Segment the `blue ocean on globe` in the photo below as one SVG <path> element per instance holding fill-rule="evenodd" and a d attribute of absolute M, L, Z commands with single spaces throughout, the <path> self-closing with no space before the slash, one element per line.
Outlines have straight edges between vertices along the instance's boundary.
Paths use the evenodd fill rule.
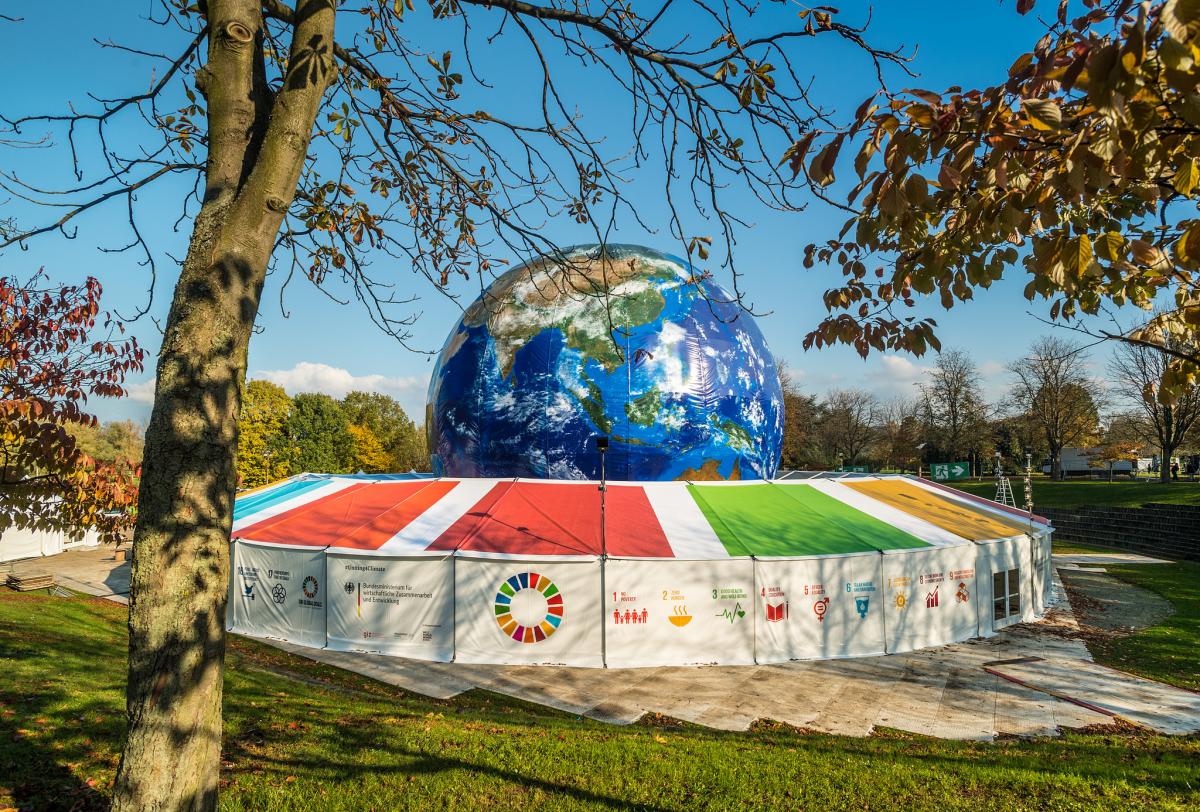
<path fill-rule="evenodd" d="M 641 246 L 578 246 L 512 269 L 496 279 L 465 312 L 442 348 L 429 387 L 426 422 L 434 473 L 443 476 L 599 479 L 598 435 L 610 436 L 605 475 L 618 481 L 757 479 L 773 477 L 780 458 L 784 404 L 774 361 L 754 320 L 717 284 L 683 260 Z"/>

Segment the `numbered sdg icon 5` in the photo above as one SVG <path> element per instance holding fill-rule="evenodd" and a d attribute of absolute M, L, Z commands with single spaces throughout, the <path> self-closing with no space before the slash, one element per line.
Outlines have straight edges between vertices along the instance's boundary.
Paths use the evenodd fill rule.
<path fill-rule="evenodd" d="M 272 588 L 271 592 L 274 602 L 278 604 L 284 604 L 286 597 L 286 589 L 282 584 L 276 583 Z"/>

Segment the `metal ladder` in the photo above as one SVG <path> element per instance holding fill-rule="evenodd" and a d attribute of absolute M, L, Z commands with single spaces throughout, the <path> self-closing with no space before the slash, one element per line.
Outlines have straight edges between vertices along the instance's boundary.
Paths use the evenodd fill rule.
<path fill-rule="evenodd" d="M 1010 507 L 1015 507 L 1015 498 L 1008 477 L 1002 475 L 997 477 L 997 486 L 996 495 L 994 501 Z"/>

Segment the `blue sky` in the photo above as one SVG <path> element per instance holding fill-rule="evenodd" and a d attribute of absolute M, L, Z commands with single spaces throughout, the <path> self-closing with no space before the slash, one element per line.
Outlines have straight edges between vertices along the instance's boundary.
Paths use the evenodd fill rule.
<path fill-rule="evenodd" d="M 844 218 L 817 203 L 801 214 L 770 212 L 743 193 L 732 191 L 725 202 L 754 226 L 740 236 L 736 254 L 748 300 L 769 313 L 758 320 L 774 354 L 787 362 L 805 389 L 819 393 L 834 387 L 861 387 L 885 396 L 908 394 L 934 359 L 885 354 L 862 361 L 849 348 L 804 352 L 801 339 L 823 316 L 820 294 L 837 280 L 827 271 L 805 271 L 799 263 L 805 243 L 834 237 Z M 338 397 L 354 387 L 394 395 L 420 421 L 432 358 L 404 349 L 378 331 L 356 305 L 336 305 L 304 280 L 293 280 L 280 304 L 280 279 L 269 278 L 248 364 L 251 376 L 275 380 L 291 391 L 325 391 Z M 112 37 L 143 48 L 169 50 L 178 42 L 167 31 L 139 20 L 149 5 L 143 0 L 74 5 L 64 26 L 61 6 L 27 3 L 19 27 L 8 25 L 0 55 L 0 75 L 26 78 L 6 81 L 4 114 L 60 111 L 69 102 L 83 109 L 87 93 L 103 96 L 149 85 L 154 64 L 92 43 Z M 918 48 L 912 66 L 919 78 L 890 77 L 891 87 L 917 86 L 940 90 L 952 84 L 975 86 L 999 82 L 1016 56 L 1030 48 L 1042 32 L 1036 18 L 1017 16 L 1013 4 L 982 0 L 883 4 L 875 6 L 869 36 L 877 46 Z M 120 203 L 81 217 L 77 238 L 43 237 L 3 255 L 3 273 L 25 274 L 44 266 L 55 280 L 75 281 L 90 273 L 104 281 L 106 307 L 128 315 L 146 304 L 150 275 L 133 253 L 105 253 L 126 241 L 125 209 Z M 1026 312 L 1044 313 L 1046 307 L 1023 299 L 1024 273 L 1017 267 L 1003 283 L 947 313 L 931 302 L 925 311 L 938 319 L 943 346 L 967 349 L 981 367 L 988 397 L 999 398 L 1005 387 L 1004 363 L 1021 355 L 1032 338 L 1049 330 Z M 151 311 L 130 326 L 151 355 L 156 351 L 177 268 L 170 257 L 182 257 L 190 223 L 173 228 L 186 187 L 175 182 L 147 192 L 138 199 L 138 226 L 156 248 L 159 269 Z M 873 87 L 870 64 L 847 48 L 806 45 L 797 62 L 815 75 L 814 92 L 822 103 L 848 115 Z M 413 345 L 436 351 L 457 318 L 459 308 L 400 267 L 396 278 L 421 298 Z M 60 149 L 22 149 L 0 146 L 0 167 L 16 169 L 24 180 L 49 185 L 71 179 L 67 153 Z M 522 109 L 528 102 L 515 43 L 502 40 L 480 59 L 485 71 L 493 66 L 505 75 L 487 97 L 493 109 Z M 641 217 L 660 232 L 648 234 L 631 222 L 619 223 L 613 241 L 638 242 L 677 254 L 679 246 L 666 234 L 666 208 L 655 198 L 653 182 L 642 179 Z M 153 357 L 145 374 L 133 381 L 133 398 L 91 403 L 102 419 L 147 419 L 152 385 Z M 580 89 L 581 114 L 603 133 L 611 118 L 614 138 L 628 119 L 626 100 Z M 563 245 L 586 240 L 588 236 L 565 217 L 547 224 L 545 233 Z M 22 222 L 35 216 L 20 201 L 3 200 L 4 209 Z M 846 22 L 864 20 L 866 4 L 840 3 Z M 111 134 L 117 142 L 135 131 L 122 125 Z M 479 285 L 464 282 L 455 289 L 467 295 Z M 85 162 L 100 160 L 94 149 L 84 153 Z M 1100 370 L 1105 356 L 1097 349 L 1094 364 Z"/>

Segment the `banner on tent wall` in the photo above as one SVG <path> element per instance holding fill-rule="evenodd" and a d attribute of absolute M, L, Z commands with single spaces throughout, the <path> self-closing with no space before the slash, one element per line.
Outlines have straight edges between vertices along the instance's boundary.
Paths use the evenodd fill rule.
<path fill-rule="evenodd" d="M 328 648 L 339 650 L 375 652 L 436 661 L 451 661 L 454 653 L 453 563 L 449 557 L 396 558 L 335 553 L 331 550 L 326 552 L 326 572 L 330 582 L 327 631 Z"/>
<path fill-rule="evenodd" d="M 515 560 L 458 556 L 455 561 L 455 661 L 477 663 L 552 664 L 599 667 L 603 665 L 601 629 L 601 576 L 599 560 Z"/>
<path fill-rule="evenodd" d="M 323 549 L 261 545 L 240 540 L 234 543 L 231 618 L 231 631 L 265 637 L 275 638 L 314 647 L 324 647 L 326 640 L 326 610 L 328 586 L 326 582 Z"/>
<path fill-rule="evenodd" d="M 976 544 L 965 544 L 961 546 L 889 552 L 883 555 L 883 593 L 881 597 L 885 612 L 885 642 L 889 654 L 968 639 L 976 635 L 978 628 L 976 604 L 981 583 L 976 574 Z"/>
<path fill-rule="evenodd" d="M 755 579 L 758 592 L 755 626 L 757 637 L 757 660 L 760 664 L 798 659 L 879 655 L 885 652 L 882 565 L 878 552 L 859 555 L 797 559 L 759 559 L 755 561 Z"/>
<path fill-rule="evenodd" d="M 751 559 L 732 559 L 717 561 L 609 559 L 605 566 L 605 628 L 607 664 L 613 668 L 673 664 L 750 664 L 754 662 L 754 615 L 755 611 L 754 568 Z"/>

